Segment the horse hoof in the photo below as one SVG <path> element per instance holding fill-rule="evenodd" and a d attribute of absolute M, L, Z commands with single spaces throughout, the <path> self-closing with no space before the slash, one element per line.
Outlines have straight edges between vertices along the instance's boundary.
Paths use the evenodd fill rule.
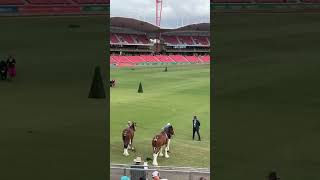
<path fill-rule="evenodd" d="M 163 157 L 163 154 L 159 154 L 160 157 Z"/>
<path fill-rule="evenodd" d="M 165 158 L 169 158 L 169 155 L 168 155 L 166 156 L 165 157 Z"/>
<path fill-rule="evenodd" d="M 129 154 L 122 154 L 125 156 L 129 156 Z"/>

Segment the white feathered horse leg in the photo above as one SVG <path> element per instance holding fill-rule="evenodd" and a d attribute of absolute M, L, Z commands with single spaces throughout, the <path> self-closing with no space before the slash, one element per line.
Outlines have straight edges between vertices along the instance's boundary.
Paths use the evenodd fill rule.
<path fill-rule="evenodd" d="M 167 150 L 168 151 L 170 151 L 170 143 L 171 139 L 168 139 Z"/>
<path fill-rule="evenodd" d="M 162 157 L 163 157 L 163 152 L 162 154 L 163 148 L 162 146 L 160 149 L 159 156 Z"/>
<path fill-rule="evenodd" d="M 132 143 L 132 139 L 131 138 L 130 143 L 131 150 L 135 151 L 135 149 Z"/>
<path fill-rule="evenodd" d="M 124 149 L 123 155 L 125 156 L 129 156 L 128 150 L 129 149 L 125 148 Z"/>
<path fill-rule="evenodd" d="M 153 153 L 153 164 L 152 162 L 153 166 L 158 166 L 157 158 L 159 153 L 160 152 L 156 153 Z"/>
<path fill-rule="evenodd" d="M 132 140 L 130 139 L 128 146 L 129 151 L 130 150 L 133 150 L 134 149 L 132 145 Z"/>
<path fill-rule="evenodd" d="M 165 149 L 165 158 L 169 158 L 168 151 L 168 146 L 166 146 Z"/>
<path fill-rule="evenodd" d="M 129 156 L 128 149 L 128 147 L 129 145 L 124 144 L 124 150 L 123 155 L 125 156 Z"/>

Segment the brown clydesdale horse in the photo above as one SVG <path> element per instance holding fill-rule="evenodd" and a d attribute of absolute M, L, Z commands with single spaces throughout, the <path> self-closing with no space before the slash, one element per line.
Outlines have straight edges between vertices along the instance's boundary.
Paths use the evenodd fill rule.
<path fill-rule="evenodd" d="M 134 149 L 134 147 L 132 145 L 133 140 L 135 131 L 136 130 L 135 126 L 136 128 L 136 124 L 135 122 L 131 122 L 133 123 L 128 127 L 122 131 L 122 138 L 124 146 L 124 150 L 123 155 L 127 156 L 129 155 L 128 150 L 129 149 L 135 150 Z"/>
<path fill-rule="evenodd" d="M 164 156 L 163 155 L 162 150 L 165 145 L 165 157 L 168 158 L 169 158 L 168 151 L 168 147 L 169 137 L 170 137 L 175 134 L 173 126 L 170 126 L 167 128 L 159 134 L 154 137 L 152 141 L 153 153 L 153 164 L 154 166 L 158 166 L 157 158 L 159 154 L 160 157 Z"/>

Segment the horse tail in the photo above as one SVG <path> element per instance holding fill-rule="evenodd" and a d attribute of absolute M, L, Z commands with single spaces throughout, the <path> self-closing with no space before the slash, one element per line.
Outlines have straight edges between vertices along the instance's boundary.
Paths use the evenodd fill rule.
<path fill-rule="evenodd" d="M 127 130 L 124 130 L 122 134 L 122 138 L 124 142 L 128 134 L 126 133 L 128 133 Z"/>

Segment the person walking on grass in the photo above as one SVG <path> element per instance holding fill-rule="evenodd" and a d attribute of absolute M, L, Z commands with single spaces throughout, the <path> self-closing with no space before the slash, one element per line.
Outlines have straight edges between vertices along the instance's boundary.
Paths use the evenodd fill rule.
<path fill-rule="evenodd" d="M 16 76 L 16 61 L 14 57 L 10 55 L 7 60 L 7 62 L 8 72 L 7 72 L 9 76 L 9 80 L 13 80 Z"/>
<path fill-rule="evenodd" d="M 193 127 L 193 141 L 194 139 L 195 134 L 196 132 L 198 136 L 198 140 L 201 141 L 200 132 L 199 134 L 200 126 L 200 122 L 198 118 L 196 117 L 198 116 L 194 116 L 193 121 L 192 119 Z"/>

